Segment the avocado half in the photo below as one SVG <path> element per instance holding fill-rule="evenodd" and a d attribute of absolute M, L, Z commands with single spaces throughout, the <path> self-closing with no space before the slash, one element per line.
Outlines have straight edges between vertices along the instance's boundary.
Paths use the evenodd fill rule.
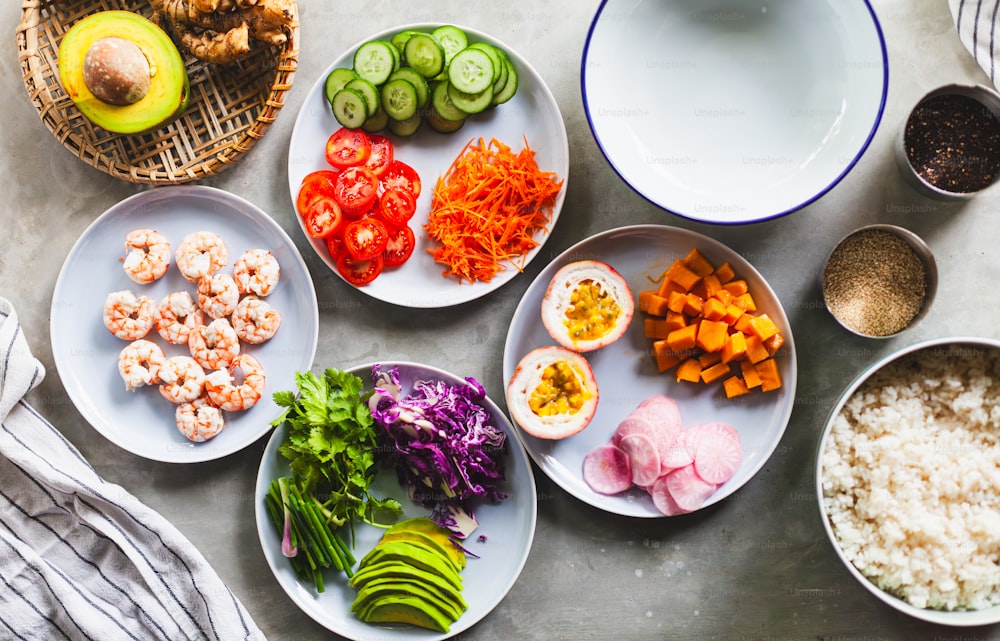
<path fill-rule="evenodd" d="M 172 121 L 187 109 L 189 95 L 189 81 L 182 56 L 168 35 L 159 27 L 141 15 L 123 10 L 109 10 L 96 13 L 81 19 L 66 32 L 60 45 L 58 59 L 60 80 L 64 89 L 83 114 L 95 124 L 111 132 L 127 135 L 138 134 L 154 130 Z"/>

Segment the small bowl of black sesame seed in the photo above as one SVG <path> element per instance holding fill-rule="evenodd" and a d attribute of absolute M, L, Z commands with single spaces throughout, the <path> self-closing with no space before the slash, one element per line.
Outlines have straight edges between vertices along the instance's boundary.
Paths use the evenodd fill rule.
<path fill-rule="evenodd" d="M 871 338 L 891 338 L 914 326 L 927 314 L 936 293 L 938 276 L 935 259 L 928 245 L 913 232 L 895 225 L 876 224 L 859 228 L 841 239 L 827 257 L 820 277 L 825 306 L 839 324 L 856 335 Z"/>
<path fill-rule="evenodd" d="M 931 91 L 917 102 L 897 136 L 895 154 L 900 169 L 906 179 L 922 194 L 942 200 L 962 200 L 970 198 L 1000 180 L 1000 94 L 985 85 L 949 84 Z"/>

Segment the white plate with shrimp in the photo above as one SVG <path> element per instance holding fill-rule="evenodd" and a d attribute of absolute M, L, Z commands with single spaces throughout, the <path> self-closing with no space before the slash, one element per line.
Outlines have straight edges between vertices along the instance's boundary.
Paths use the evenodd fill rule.
<path fill-rule="evenodd" d="M 69 397 L 86 420 L 106 438 L 128 451 L 153 460 L 184 463 L 220 459 L 249 445 L 270 431 L 270 422 L 282 412 L 271 398 L 272 391 L 295 388 L 295 373 L 311 368 L 318 340 L 318 307 L 314 286 L 302 257 L 285 231 L 260 208 L 227 192 L 204 186 L 180 186 L 147 190 L 117 203 L 93 222 L 72 248 L 60 272 L 53 295 L 50 332 L 55 365 Z M 143 370 L 129 371 L 129 389 L 119 369 L 119 355 L 136 334 L 123 330 L 124 339 L 112 334 L 105 325 L 103 311 L 108 294 L 129 291 L 158 303 L 174 292 L 187 292 L 193 301 L 198 301 L 198 287 L 183 276 L 177 264 L 177 251 L 183 239 L 195 232 L 212 232 L 226 244 L 227 256 L 218 272 L 228 274 L 243 283 L 235 263 L 249 250 L 262 249 L 271 254 L 280 269 L 271 289 L 258 298 L 281 317 L 278 329 L 269 340 L 255 344 L 241 339 L 240 354 L 250 354 L 265 374 L 262 389 L 251 358 L 243 361 L 247 382 L 239 371 L 232 385 L 216 371 L 213 387 L 230 408 L 247 403 L 235 397 L 242 390 L 244 399 L 260 396 L 250 408 L 221 412 L 226 425 L 218 431 L 218 414 L 189 407 L 182 421 L 189 434 L 204 441 L 191 440 L 177 427 L 176 405 L 165 398 L 157 384 L 143 385 Z M 136 229 L 155 229 L 169 244 L 170 262 L 163 276 L 150 282 L 138 282 L 125 271 L 139 263 L 126 258 L 125 236 Z M 155 327 L 142 337 L 162 350 L 164 358 L 193 357 L 188 344 L 171 344 Z M 221 286 L 214 308 L 226 309 L 231 303 Z M 204 357 L 217 360 L 226 356 L 227 342 Z M 181 383 L 170 390 L 178 401 L 185 392 Z M 183 310 L 185 297 L 180 297 L 174 309 Z M 183 333 L 184 327 L 174 326 L 172 335 Z M 214 319 L 204 316 L 206 326 Z"/>

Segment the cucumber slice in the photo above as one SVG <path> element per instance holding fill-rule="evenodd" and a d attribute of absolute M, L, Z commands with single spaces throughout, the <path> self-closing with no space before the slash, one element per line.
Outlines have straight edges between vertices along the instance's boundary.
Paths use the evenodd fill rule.
<path fill-rule="evenodd" d="M 345 88 L 337 91 L 331 104 L 336 120 L 343 126 L 350 129 L 360 128 L 368 118 L 367 101 L 361 93 L 355 90 Z"/>
<path fill-rule="evenodd" d="M 465 118 L 454 120 L 445 119 L 436 109 L 432 107 L 428 111 L 425 118 L 429 126 L 435 131 L 441 133 L 452 133 L 459 130 L 465 123 Z"/>
<path fill-rule="evenodd" d="M 369 133 L 377 133 L 385 130 L 388 125 L 389 117 L 381 107 L 372 115 L 370 115 L 362 126 L 363 130 Z"/>
<path fill-rule="evenodd" d="M 492 82 L 495 84 L 498 80 L 503 66 L 501 56 L 498 49 L 492 45 L 482 42 L 477 42 L 468 46 L 471 48 L 485 52 L 490 59 L 493 66 Z"/>
<path fill-rule="evenodd" d="M 492 105 L 494 96 L 492 84 L 488 84 L 485 90 L 475 93 L 464 92 L 458 89 L 454 83 L 450 83 L 447 90 L 448 96 L 455 107 L 468 114 L 475 114 L 483 111 Z"/>
<path fill-rule="evenodd" d="M 455 54 L 468 46 L 468 38 L 466 33 L 458 27 L 451 25 L 443 25 L 434 29 L 431 34 L 442 46 L 445 52 L 445 64 L 448 65 Z"/>
<path fill-rule="evenodd" d="M 383 40 L 372 40 L 364 43 L 358 47 L 353 58 L 354 71 L 361 77 L 376 85 L 382 85 L 397 66 L 393 45 Z"/>
<path fill-rule="evenodd" d="M 426 78 L 410 67 L 402 67 L 392 73 L 387 82 L 400 78 L 405 80 L 411 83 L 417 91 L 418 109 L 426 107 L 430 98 L 430 89 Z"/>
<path fill-rule="evenodd" d="M 333 98 L 337 91 L 345 87 L 348 82 L 359 77 L 353 69 L 345 68 L 335 68 L 327 76 L 324 89 L 327 101 L 332 104 Z"/>
<path fill-rule="evenodd" d="M 364 97 L 366 102 L 368 115 L 374 114 L 380 108 L 380 96 L 378 88 L 370 82 L 362 78 L 358 77 L 348 82 L 344 87 L 346 89 L 351 89 L 356 91 Z"/>
<path fill-rule="evenodd" d="M 402 120 L 398 120 L 390 117 L 388 123 L 388 127 L 391 132 L 402 137 L 408 137 L 414 135 L 420 128 L 424 120 L 419 112 L 416 112 L 408 118 Z"/>
<path fill-rule="evenodd" d="M 447 120 L 457 121 L 464 120 L 469 114 L 461 110 L 450 100 L 448 89 L 450 84 L 446 79 L 436 84 L 432 91 L 431 104 L 432 110 L 436 112 L 439 116 Z"/>
<path fill-rule="evenodd" d="M 455 54 L 448 68 L 449 80 L 454 87 L 460 91 L 469 94 L 478 94 L 493 86 L 494 80 L 493 62 L 489 55 L 480 49 L 469 47 Z"/>
<path fill-rule="evenodd" d="M 404 62 L 426 78 L 432 78 L 442 72 L 445 67 L 445 51 L 441 44 L 430 34 L 422 33 L 414 33 L 405 43 L 403 54 Z"/>
<path fill-rule="evenodd" d="M 411 36 L 419 32 L 415 30 L 404 30 L 394 35 L 390 40 L 390 41 L 395 47 L 400 55 L 402 55 L 404 50 L 405 44 Z"/>
<path fill-rule="evenodd" d="M 385 83 L 381 89 L 381 102 L 382 108 L 391 119 L 402 121 L 417 113 L 418 107 L 418 98 L 417 91 L 411 83 L 401 78 L 398 78 Z"/>
<path fill-rule="evenodd" d="M 505 85 L 499 92 L 495 92 L 493 99 L 493 104 L 496 105 L 502 104 L 510 100 L 515 94 L 518 87 L 518 75 L 513 65 L 509 59 L 505 57 L 503 61 L 506 67 L 507 77 Z"/>

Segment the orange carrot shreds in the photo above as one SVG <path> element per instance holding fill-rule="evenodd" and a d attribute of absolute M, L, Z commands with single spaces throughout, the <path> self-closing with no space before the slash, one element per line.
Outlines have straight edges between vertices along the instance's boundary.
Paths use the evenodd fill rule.
<path fill-rule="evenodd" d="M 538 246 L 537 233 L 547 232 L 554 206 L 564 182 L 553 172 L 541 171 L 526 140 L 523 149 L 517 153 L 494 138 L 487 143 L 480 137 L 469 141 L 445 174 L 437 179 L 433 192 L 430 215 L 424 229 L 437 246 L 428 250 L 436 262 L 444 266 L 443 276 L 458 278 L 460 282 L 489 281 L 508 264 L 523 272 L 527 253 Z"/>

